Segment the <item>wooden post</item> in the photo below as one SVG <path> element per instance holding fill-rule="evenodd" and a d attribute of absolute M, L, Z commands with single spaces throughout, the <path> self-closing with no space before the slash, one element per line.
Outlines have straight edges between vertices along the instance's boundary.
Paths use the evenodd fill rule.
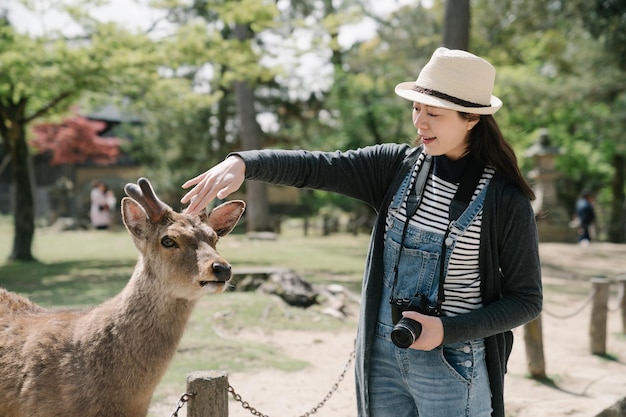
<path fill-rule="evenodd" d="M 621 297 L 619 306 L 621 311 L 622 331 L 623 334 L 626 335 L 626 275 L 621 275 L 617 277 L 618 293 Z"/>
<path fill-rule="evenodd" d="M 545 363 L 543 346 L 542 329 L 542 317 L 541 315 L 534 320 L 528 323 L 524 327 L 524 338 L 528 370 L 532 378 L 537 379 L 546 379 Z"/>
<path fill-rule="evenodd" d="M 187 377 L 187 393 L 193 394 L 188 403 L 187 417 L 228 417 L 228 381 L 226 372 L 214 371 L 196 371 L 191 373 Z"/>
<path fill-rule="evenodd" d="M 600 276 L 591 278 L 592 286 L 594 290 L 589 333 L 590 339 L 590 345 L 591 353 L 597 355 L 606 355 L 606 344 L 607 330 L 608 302 L 610 281 L 604 277 Z"/>

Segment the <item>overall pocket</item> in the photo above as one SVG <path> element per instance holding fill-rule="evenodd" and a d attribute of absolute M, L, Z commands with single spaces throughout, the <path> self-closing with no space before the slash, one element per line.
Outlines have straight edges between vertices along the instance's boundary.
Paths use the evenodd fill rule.
<path fill-rule="evenodd" d="M 419 249 L 403 246 L 389 238 L 385 247 L 385 258 L 391 262 L 386 261 L 387 268 L 385 268 L 384 284 L 393 291 L 392 297 L 397 299 L 414 297 L 418 292 L 426 294 L 431 302 L 436 301 L 436 297 L 438 286 L 438 271 L 440 254 L 438 248 L 434 251 L 421 247 Z M 398 269 L 398 278 L 395 284 L 395 270 L 396 262 Z"/>
<path fill-rule="evenodd" d="M 473 380 L 476 366 L 485 366 L 484 345 L 483 341 L 475 341 L 473 342 L 464 342 L 446 345 L 441 348 L 441 357 L 444 364 L 449 370 L 452 375 L 467 383 L 471 383 Z"/>

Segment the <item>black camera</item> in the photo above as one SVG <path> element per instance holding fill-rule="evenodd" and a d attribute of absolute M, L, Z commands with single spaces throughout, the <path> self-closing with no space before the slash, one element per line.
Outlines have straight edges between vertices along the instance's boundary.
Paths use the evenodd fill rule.
<path fill-rule="evenodd" d="M 402 311 L 413 311 L 432 316 L 439 316 L 440 314 L 436 305 L 431 304 L 426 296 L 422 294 L 418 294 L 411 298 L 395 299 L 393 297 L 390 301 L 392 309 L 392 318 L 394 325 L 391 334 L 391 340 L 398 348 L 407 348 L 417 340 L 421 333 L 422 327 L 420 323 L 414 320 L 402 316 Z"/>

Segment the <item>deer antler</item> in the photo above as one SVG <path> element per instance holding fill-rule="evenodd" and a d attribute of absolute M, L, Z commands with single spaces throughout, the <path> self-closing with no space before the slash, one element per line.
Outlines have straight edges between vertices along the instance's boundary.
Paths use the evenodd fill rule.
<path fill-rule="evenodd" d="M 138 181 L 138 185 L 130 183 L 125 186 L 124 189 L 127 195 L 137 201 L 145 210 L 151 222 L 158 223 L 162 220 L 165 214 L 170 208 L 170 207 L 158 199 L 149 181 L 145 178 L 140 178 Z"/>

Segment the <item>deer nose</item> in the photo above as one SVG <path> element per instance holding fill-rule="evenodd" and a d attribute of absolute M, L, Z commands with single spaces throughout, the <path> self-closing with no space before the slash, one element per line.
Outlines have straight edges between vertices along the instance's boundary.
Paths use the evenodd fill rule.
<path fill-rule="evenodd" d="M 231 277 L 231 265 L 223 263 L 219 263 L 215 262 L 217 263 L 213 263 L 212 267 L 213 273 L 217 279 L 218 281 L 222 281 L 224 282 L 228 281 Z"/>

